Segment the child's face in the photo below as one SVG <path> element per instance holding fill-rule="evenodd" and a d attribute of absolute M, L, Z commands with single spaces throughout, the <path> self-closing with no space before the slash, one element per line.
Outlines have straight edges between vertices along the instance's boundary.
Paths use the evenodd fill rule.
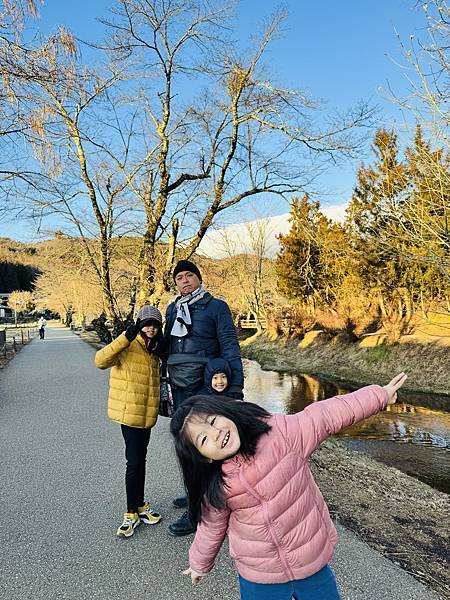
<path fill-rule="evenodd" d="M 151 338 L 155 336 L 158 332 L 160 326 L 159 322 L 155 321 L 149 321 L 145 326 L 141 328 L 141 332 L 145 334 L 148 338 Z"/>
<path fill-rule="evenodd" d="M 199 415 L 194 418 L 189 419 L 185 426 L 185 433 L 200 453 L 205 457 L 212 460 L 224 460 L 233 456 L 238 452 L 241 444 L 239 434 L 235 423 L 226 417 L 219 415 Z"/>
<path fill-rule="evenodd" d="M 222 392 L 227 388 L 228 384 L 228 380 L 226 374 L 221 372 L 222 373 L 217 373 L 213 375 L 211 382 L 211 388 L 218 392 Z"/>

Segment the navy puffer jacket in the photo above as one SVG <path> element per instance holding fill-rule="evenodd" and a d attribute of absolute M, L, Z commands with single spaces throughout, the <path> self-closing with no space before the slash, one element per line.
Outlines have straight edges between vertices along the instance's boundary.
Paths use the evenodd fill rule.
<path fill-rule="evenodd" d="M 192 328 L 186 337 L 170 336 L 177 312 L 174 302 L 167 307 L 166 316 L 165 334 L 169 345 L 169 355 L 182 353 L 195 355 L 209 359 L 221 357 L 227 361 L 231 370 L 231 384 L 229 389 L 230 393 L 241 392 L 243 387 L 243 370 L 241 356 L 235 328 L 230 310 L 226 302 L 212 296 L 208 291 L 201 299 L 189 306 L 192 323 Z"/>

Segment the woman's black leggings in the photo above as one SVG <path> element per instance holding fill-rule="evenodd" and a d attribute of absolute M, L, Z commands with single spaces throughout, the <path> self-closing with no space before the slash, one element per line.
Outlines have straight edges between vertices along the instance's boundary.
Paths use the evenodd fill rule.
<path fill-rule="evenodd" d="M 125 443 L 126 471 L 125 481 L 126 485 L 127 505 L 128 512 L 137 512 L 138 507 L 141 507 L 144 503 L 144 495 L 146 464 L 146 455 L 150 437 L 151 429 L 147 429 L 132 427 L 122 424 L 121 428 Z"/>

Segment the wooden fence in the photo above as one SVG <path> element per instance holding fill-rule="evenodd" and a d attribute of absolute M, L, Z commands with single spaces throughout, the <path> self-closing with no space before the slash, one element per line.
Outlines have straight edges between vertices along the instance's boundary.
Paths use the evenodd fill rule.
<path fill-rule="evenodd" d="M 5 327 L 0 330 L 0 356 L 6 358 L 8 354 L 15 353 L 19 350 L 19 348 L 29 342 L 32 338 L 36 336 L 38 331 L 36 327 L 31 327 L 27 326 L 25 327 L 19 326 L 21 327 Z"/>
<path fill-rule="evenodd" d="M 239 319 L 238 324 L 241 329 L 257 329 L 257 323 L 255 318 L 247 317 Z M 260 324 L 262 328 L 262 329 L 266 329 L 267 324 L 266 319 L 260 319 Z"/>

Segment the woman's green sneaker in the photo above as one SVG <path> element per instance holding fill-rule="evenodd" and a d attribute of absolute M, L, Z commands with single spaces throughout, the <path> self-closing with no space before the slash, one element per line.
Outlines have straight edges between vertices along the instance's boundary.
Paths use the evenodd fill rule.
<path fill-rule="evenodd" d="M 159 522 L 162 518 L 160 514 L 150 508 L 149 504 L 146 502 L 143 506 L 138 508 L 138 515 L 141 521 L 146 524 L 155 524 Z"/>
<path fill-rule="evenodd" d="M 128 537 L 133 536 L 135 528 L 140 524 L 140 518 L 138 513 L 125 513 L 123 521 L 120 527 L 118 528 L 117 532 L 117 536 Z"/>

